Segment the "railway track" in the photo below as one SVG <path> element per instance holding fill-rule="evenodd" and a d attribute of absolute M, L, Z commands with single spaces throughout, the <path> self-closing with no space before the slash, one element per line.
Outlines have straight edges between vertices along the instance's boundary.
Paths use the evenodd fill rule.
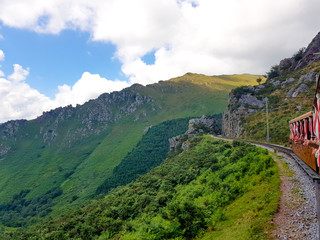
<path fill-rule="evenodd" d="M 225 140 L 235 140 L 239 141 L 246 142 L 259 146 L 265 147 L 271 149 L 272 149 L 276 152 L 281 152 L 286 154 L 293 158 L 305 172 L 314 182 L 316 181 L 320 181 L 320 176 L 311 168 L 300 158 L 293 152 L 291 148 L 285 147 L 280 145 L 263 143 L 254 141 L 238 139 L 226 138 L 227 137 L 216 136 L 212 135 L 213 139 L 214 138 Z"/>

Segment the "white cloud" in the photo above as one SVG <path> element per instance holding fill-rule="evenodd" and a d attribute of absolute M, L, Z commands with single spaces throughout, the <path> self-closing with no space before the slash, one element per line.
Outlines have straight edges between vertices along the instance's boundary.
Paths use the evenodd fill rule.
<path fill-rule="evenodd" d="M 92 74 L 86 71 L 79 80 L 71 87 L 67 85 L 59 86 L 58 88 L 59 92 L 56 95 L 55 99 L 55 103 L 60 106 L 64 106 L 70 104 L 74 105 L 83 103 L 89 100 L 97 97 L 101 94 L 107 92 L 118 91 L 130 85 L 126 82 L 122 81 L 115 81 L 107 80 L 106 78 L 102 78 L 99 74 Z"/>
<path fill-rule="evenodd" d="M 92 74 L 87 72 L 83 73 L 82 77 L 71 87 L 67 85 L 59 86 L 54 101 L 29 86 L 25 81 L 29 73 L 29 69 L 23 69 L 23 67 L 17 64 L 14 64 L 14 72 L 6 78 L 1 78 L 4 74 L 0 70 L 0 124 L 1 123 L 11 119 L 32 119 L 42 114 L 42 112 L 61 106 L 81 104 L 89 100 L 97 97 L 101 94 L 107 92 L 117 91 L 129 86 L 128 83 L 121 81 L 112 81 L 101 77 L 97 74 Z"/>
<path fill-rule="evenodd" d="M 4 52 L 0 49 L 0 61 L 4 61 L 5 60 L 5 56 Z"/>
<path fill-rule="evenodd" d="M 115 56 L 122 62 L 122 70 L 132 83 L 136 82 L 145 84 L 167 79 L 188 72 L 197 72 L 211 75 L 226 73 L 265 73 L 270 66 L 291 55 L 298 49 L 307 45 L 319 30 L 318 21 L 318 10 L 320 6 L 320 0 L 284 0 L 280 1 L 270 0 L 230 0 L 226 1 L 216 0 L 134 0 L 49 0 L 45 1 L 41 0 L 1 0 L 0 17 L 2 24 L 13 27 L 27 29 L 41 33 L 57 34 L 65 29 L 76 29 L 89 32 L 93 41 L 100 41 L 114 44 L 117 49 Z M 55 102 L 61 104 L 84 102 L 88 97 L 95 96 L 99 91 L 95 90 L 94 85 L 106 87 L 103 91 L 116 90 L 128 85 L 127 83 L 111 81 L 90 73 L 84 73 L 80 80 L 73 86 L 59 86 Z M 29 69 L 15 69 L 15 73 L 9 76 L 7 81 L 23 83 Z M 148 65 L 142 61 L 143 56 L 150 52 L 155 52 L 155 64 Z"/>
<path fill-rule="evenodd" d="M 23 81 L 28 74 L 28 70 L 23 69 L 20 65 L 16 64 L 14 66 L 14 71 L 8 79 L 0 78 L 0 123 L 12 119 L 18 119 L 25 118 L 30 119 L 41 114 L 45 110 L 54 107 L 51 103 L 50 99 L 42 94 L 40 94 L 37 90 L 33 89 Z"/>
<path fill-rule="evenodd" d="M 29 73 L 29 69 L 27 68 L 28 69 L 23 69 L 23 67 L 18 64 L 14 64 L 13 67 L 14 65 L 14 71 L 10 76 L 9 74 L 8 79 L 12 81 L 13 82 L 20 82 L 25 80 Z"/>
<path fill-rule="evenodd" d="M 298 49 L 307 44 L 318 31 L 318 12 L 315 10 L 320 8 L 320 2 L 316 0 L 284 0 L 280 1 L 266 0 L 255 1 L 249 0 L 230 0 L 226 1 L 214 0 L 152 0 L 110 0 L 106 1 L 92 0 L 29 0 L 1 0 L 0 19 L 5 25 L 21 28 L 26 28 L 37 32 L 57 34 L 64 29 L 77 29 L 90 32 L 93 41 L 113 42 L 117 48 L 115 55 L 123 64 L 122 69 L 132 82 L 149 83 L 168 78 L 187 72 L 197 72 L 211 74 L 248 72 L 257 73 L 263 73 L 268 70 L 269 66 L 276 63 L 282 58 L 294 53 Z M 154 50 L 156 54 L 156 62 L 152 65 L 145 64 L 141 60 L 144 55 Z"/>

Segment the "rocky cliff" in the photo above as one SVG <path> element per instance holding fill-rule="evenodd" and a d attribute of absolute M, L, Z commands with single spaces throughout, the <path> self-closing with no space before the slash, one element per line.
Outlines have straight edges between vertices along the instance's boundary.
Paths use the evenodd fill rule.
<path fill-rule="evenodd" d="M 152 97 L 142 95 L 134 90 L 139 87 L 137 84 L 132 87 L 119 92 L 107 93 L 103 94 L 96 99 L 89 101 L 83 105 L 60 107 L 44 113 L 33 121 L 21 120 L 9 121 L 0 125 L 0 135 L 2 142 L 0 145 L 0 156 L 4 156 L 12 149 L 12 145 L 20 139 L 27 137 L 34 139 L 41 139 L 41 144 L 48 145 L 55 144 L 59 144 L 65 147 L 71 146 L 73 142 L 89 137 L 93 135 L 98 135 L 106 130 L 110 124 L 114 123 L 128 116 L 133 115 L 134 120 L 140 117 L 139 108 L 148 105 L 152 112 L 159 108 L 155 105 Z M 147 116 L 145 112 L 143 116 Z"/>
<path fill-rule="evenodd" d="M 320 52 L 320 32 L 311 42 L 306 49 L 299 50 L 293 57 L 282 60 L 279 65 L 273 66 L 266 82 L 258 86 L 251 86 L 236 88 L 230 92 L 227 108 L 223 115 L 223 122 L 222 131 L 225 136 L 233 138 L 249 138 L 257 140 L 265 140 L 266 132 L 266 102 L 268 99 L 269 105 L 269 116 L 272 122 L 274 117 L 279 117 L 278 122 L 274 120 L 275 124 L 271 125 L 271 134 L 276 135 L 272 138 L 277 140 L 280 143 L 286 140 L 284 137 L 281 141 L 278 135 L 280 130 L 285 129 L 287 132 L 287 122 L 290 117 L 301 114 L 305 111 L 310 111 L 312 104 L 312 99 L 314 92 L 317 74 L 320 70 L 320 55 L 313 55 L 310 53 Z M 282 125 L 279 129 L 275 127 L 280 121 Z M 288 134 L 283 131 L 282 135 Z"/>
<path fill-rule="evenodd" d="M 280 61 L 279 65 L 276 65 L 276 69 L 274 70 L 277 70 L 280 76 L 282 76 L 287 74 L 291 72 L 299 70 L 311 64 L 320 60 L 320 54 L 316 54 L 316 53 L 320 53 L 320 33 L 318 33 L 307 47 L 308 48 L 303 48 L 298 51 L 290 58 L 286 58 Z"/>
<path fill-rule="evenodd" d="M 265 106 L 265 100 L 263 99 L 260 100 L 255 96 L 253 94 L 258 92 L 265 87 L 262 85 L 255 87 L 251 86 L 240 88 L 231 92 L 229 95 L 229 98 L 227 110 L 224 112 L 223 117 L 222 131 L 225 136 L 233 138 L 238 138 L 241 136 L 243 129 L 243 117 L 250 115 L 259 111 Z"/>
<path fill-rule="evenodd" d="M 188 150 L 190 144 L 189 139 L 190 139 L 196 136 L 204 134 L 212 134 L 217 135 L 221 134 L 221 123 L 222 119 L 218 116 L 214 117 L 208 116 L 202 116 L 201 118 L 193 119 L 189 120 L 189 124 L 188 129 L 185 134 L 177 136 L 174 137 L 169 139 L 170 146 L 170 150 L 176 152 L 184 151 Z"/>

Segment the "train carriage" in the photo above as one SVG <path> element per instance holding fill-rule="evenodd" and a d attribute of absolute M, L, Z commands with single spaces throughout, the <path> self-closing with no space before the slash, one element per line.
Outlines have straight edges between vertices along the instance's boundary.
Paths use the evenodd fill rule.
<path fill-rule="evenodd" d="M 294 153 L 298 156 L 315 171 L 319 174 L 320 158 L 320 121 L 319 117 L 320 111 L 320 90 L 319 81 L 320 77 L 317 77 L 317 85 L 314 99 L 313 104 L 312 111 L 306 113 L 294 119 L 290 120 L 289 124 L 290 126 L 290 138 L 292 141 L 292 149 Z"/>

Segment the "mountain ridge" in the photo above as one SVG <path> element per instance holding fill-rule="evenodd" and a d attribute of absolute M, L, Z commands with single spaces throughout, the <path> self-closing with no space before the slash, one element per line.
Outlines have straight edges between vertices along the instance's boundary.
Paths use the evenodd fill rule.
<path fill-rule="evenodd" d="M 216 114 L 222 112 L 227 104 L 228 92 L 237 85 L 256 84 L 256 79 L 260 76 L 252 75 L 239 75 L 239 82 L 235 74 L 227 84 L 221 83 L 218 88 L 224 85 L 225 89 L 214 89 L 217 78 L 194 74 L 188 74 L 188 78 L 181 81 L 167 81 L 145 86 L 136 84 L 124 90 L 100 95 L 97 99 L 89 101 L 82 105 L 61 107 L 47 112 L 35 119 L 29 121 L 25 120 L 9 121 L 0 125 L 0 160 L 0 204 L 5 204 L 11 201 L 13 196 L 17 196 L 23 191 L 28 191 L 23 198 L 31 201 L 43 196 L 58 186 L 61 188 L 62 194 L 52 199 L 51 214 L 66 210 L 70 207 L 78 205 L 91 198 L 100 184 L 106 179 L 112 175 L 112 171 L 136 145 L 150 126 L 155 126 L 164 121 L 182 118 Z M 190 80 L 194 80 L 198 84 L 193 84 Z"/>

